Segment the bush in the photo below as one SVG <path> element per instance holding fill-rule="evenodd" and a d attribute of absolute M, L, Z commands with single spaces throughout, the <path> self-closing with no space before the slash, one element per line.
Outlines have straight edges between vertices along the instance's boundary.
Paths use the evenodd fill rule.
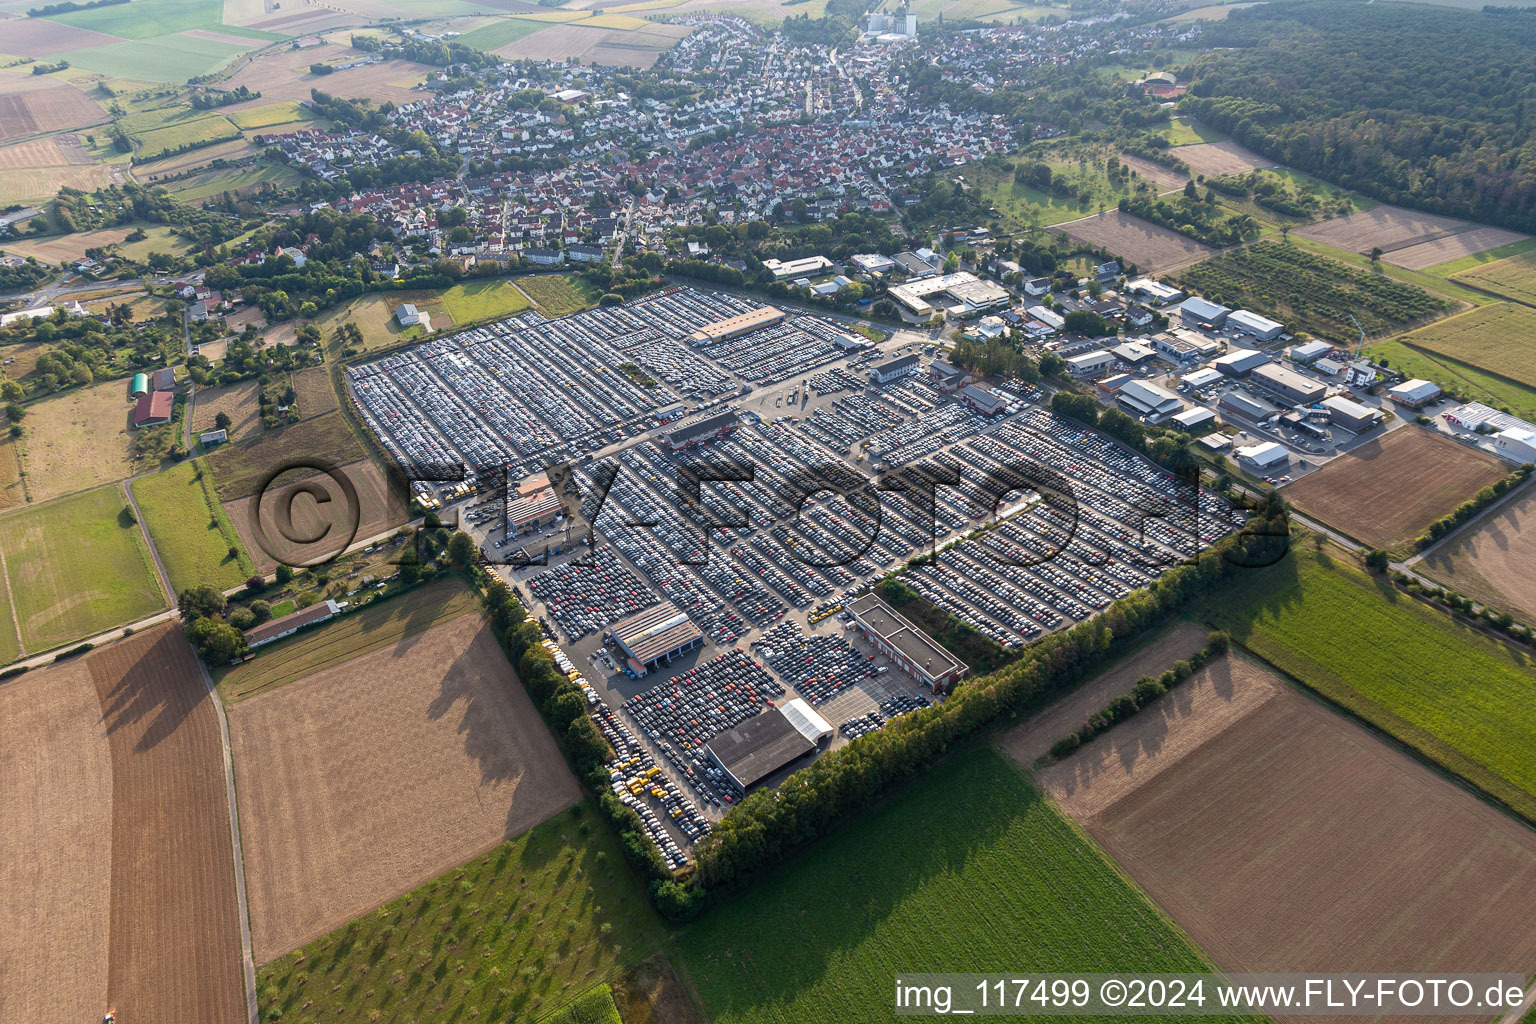
<path fill-rule="evenodd" d="M 1081 744 L 1081 738 L 1078 733 L 1074 732 L 1066 735 L 1054 743 L 1050 749 L 1050 755 L 1054 758 L 1061 758 L 1076 750 Z"/>

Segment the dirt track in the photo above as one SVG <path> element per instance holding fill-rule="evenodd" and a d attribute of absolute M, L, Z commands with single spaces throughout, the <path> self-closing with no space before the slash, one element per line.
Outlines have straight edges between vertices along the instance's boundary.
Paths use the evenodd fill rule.
<path fill-rule="evenodd" d="M 1470 969 L 1528 974 L 1536 948 L 1536 834 L 1246 660 L 1228 657 L 1039 776 L 1041 784 L 1222 967 L 1231 971 L 1424 971 Z"/>
<path fill-rule="evenodd" d="M 575 802 L 579 795 L 574 779 L 481 617 L 473 612 L 346 663 L 230 707 L 229 720 L 239 795 L 254 954 L 260 966 L 513 836 Z"/>

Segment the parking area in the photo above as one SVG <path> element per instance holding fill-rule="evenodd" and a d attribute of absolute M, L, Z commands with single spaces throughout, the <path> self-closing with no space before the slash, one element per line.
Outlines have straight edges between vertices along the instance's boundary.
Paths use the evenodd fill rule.
<path fill-rule="evenodd" d="M 514 550 L 543 563 L 499 567 L 586 688 L 593 718 L 615 746 L 614 792 L 638 809 L 673 862 L 741 794 L 707 759 L 703 744 L 776 703 L 803 698 L 836 730 L 824 748 L 837 747 L 938 696 L 873 647 L 842 607 L 891 571 L 922 597 L 1005 648 L 1016 648 L 1090 616 L 1241 525 L 1242 515 L 1109 439 L 1050 412 L 1041 389 L 1018 380 L 987 384 L 1001 411 L 986 417 L 937 387 L 925 369 L 886 384 L 871 383 L 868 366 L 932 342 L 902 331 L 881 346 L 850 350 L 845 329 L 821 317 L 793 316 L 722 341 L 700 339 L 700 327 L 755 309 L 747 299 L 683 289 L 640 302 L 547 322 L 533 314 L 433 341 L 349 371 L 363 414 L 403 465 L 507 466 L 514 481 L 560 458 L 575 463 L 568 491 L 581 496 L 580 513 L 509 539 L 492 487 L 468 496 L 426 486 L 426 496 L 452 507 L 494 563 Z M 665 599 L 674 603 L 704 634 L 703 645 L 637 678 L 607 628 Z M 680 445 L 677 424 L 729 411 L 722 428 Z"/>

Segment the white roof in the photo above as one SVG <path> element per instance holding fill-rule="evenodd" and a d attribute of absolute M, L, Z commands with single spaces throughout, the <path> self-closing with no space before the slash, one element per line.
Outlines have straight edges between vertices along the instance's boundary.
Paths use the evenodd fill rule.
<path fill-rule="evenodd" d="M 833 734 L 833 727 L 802 699 L 796 698 L 783 703 L 779 709 L 786 719 L 807 739 L 816 744 Z"/>
<path fill-rule="evenodd" d="M 1111 361 L 1111 354 L 1105 350 L 1096 350 L 1068 357 L 1064 360 L 1068 365 L 1073 367 L 1090 366 Z"/>
<path fill-rule="evenodd" d="M 1199 388 L 1223 379 L 1223 375 L 1217 370 L 1209 366 L 1180 377 L 1181 381 L 1193 387 Z"/>
<path fill-rule="evenodd" d="M 1257 334 L 1265 334 L 1283 330 L 1283 324 L 1258 314 L 1244 309 L 1239 309 L 1231 313 L 1228 318 L 1228 325 L 1234 324 L 1246 331 Z"/>
<path fill-rule="evenodd" d="M 1388 389 L 1388 393 L 1395 397 L 1403 397 L 1414 400 L 1431 396 L 1439 392 L 1440 388 L 1430 381 L 1416 378 L 1404 382 Z"/>
<path fill-rule="evenodd" d="M 1338 411 L 1353 417 L 1362 418 L 1375 414 L 1380 415 L 1378 411 L 1341 395 L 1337 395 L 1326 399 L 1321 403 L 1326 408 Z"/>
<path fill-rule="evenodd" d="M 1179 308 L 1189 313 L 1199 319 L 1208 321 L 1228 315 L 1232 312 L 1229 308 L 1197 296 L 1185 300 Z"/>
<path fill-rule="evenodd" d="M 1215 413 L 1205 407 L 1194 407 L 1179 413 L 1172 417 L 1175 422 L 1185 426 L 1192 426 L 1206 422 L 1215 418 Z"/>
<path fill-rule="evenodd" d="M 1238 457 L 1252 463 L 1257 466 L 1262 467 L 1287 460 L 1289 456 L 1287 450 L 1279 444 L 1274 442 L 1264 442 L 1259 444 L 1243 447 L 1236 450 Z"/>

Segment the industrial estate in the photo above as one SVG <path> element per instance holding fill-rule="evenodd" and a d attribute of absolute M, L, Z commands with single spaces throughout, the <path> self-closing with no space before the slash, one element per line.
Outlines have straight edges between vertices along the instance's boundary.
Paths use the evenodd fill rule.
<path fill-rule="evenodd" d="M 1536 25 L 1525 8 L 1339 0 L 986 2 L 451 0 L 93 0 L 0 11 L 0 822 L 0 1022 L 810 1024 L 968 1012 L 901 977 L 984 973 L 1500 975 L 1500 1000 L 1443 1015 L 1502 1024 L 1536 1021 L 1536 224 L 1536 170 L 1523 113 L 1536 85 Z M 1287 1020 L 1301 1012 L 1244 1002 L 1238 1016 Z"/>

